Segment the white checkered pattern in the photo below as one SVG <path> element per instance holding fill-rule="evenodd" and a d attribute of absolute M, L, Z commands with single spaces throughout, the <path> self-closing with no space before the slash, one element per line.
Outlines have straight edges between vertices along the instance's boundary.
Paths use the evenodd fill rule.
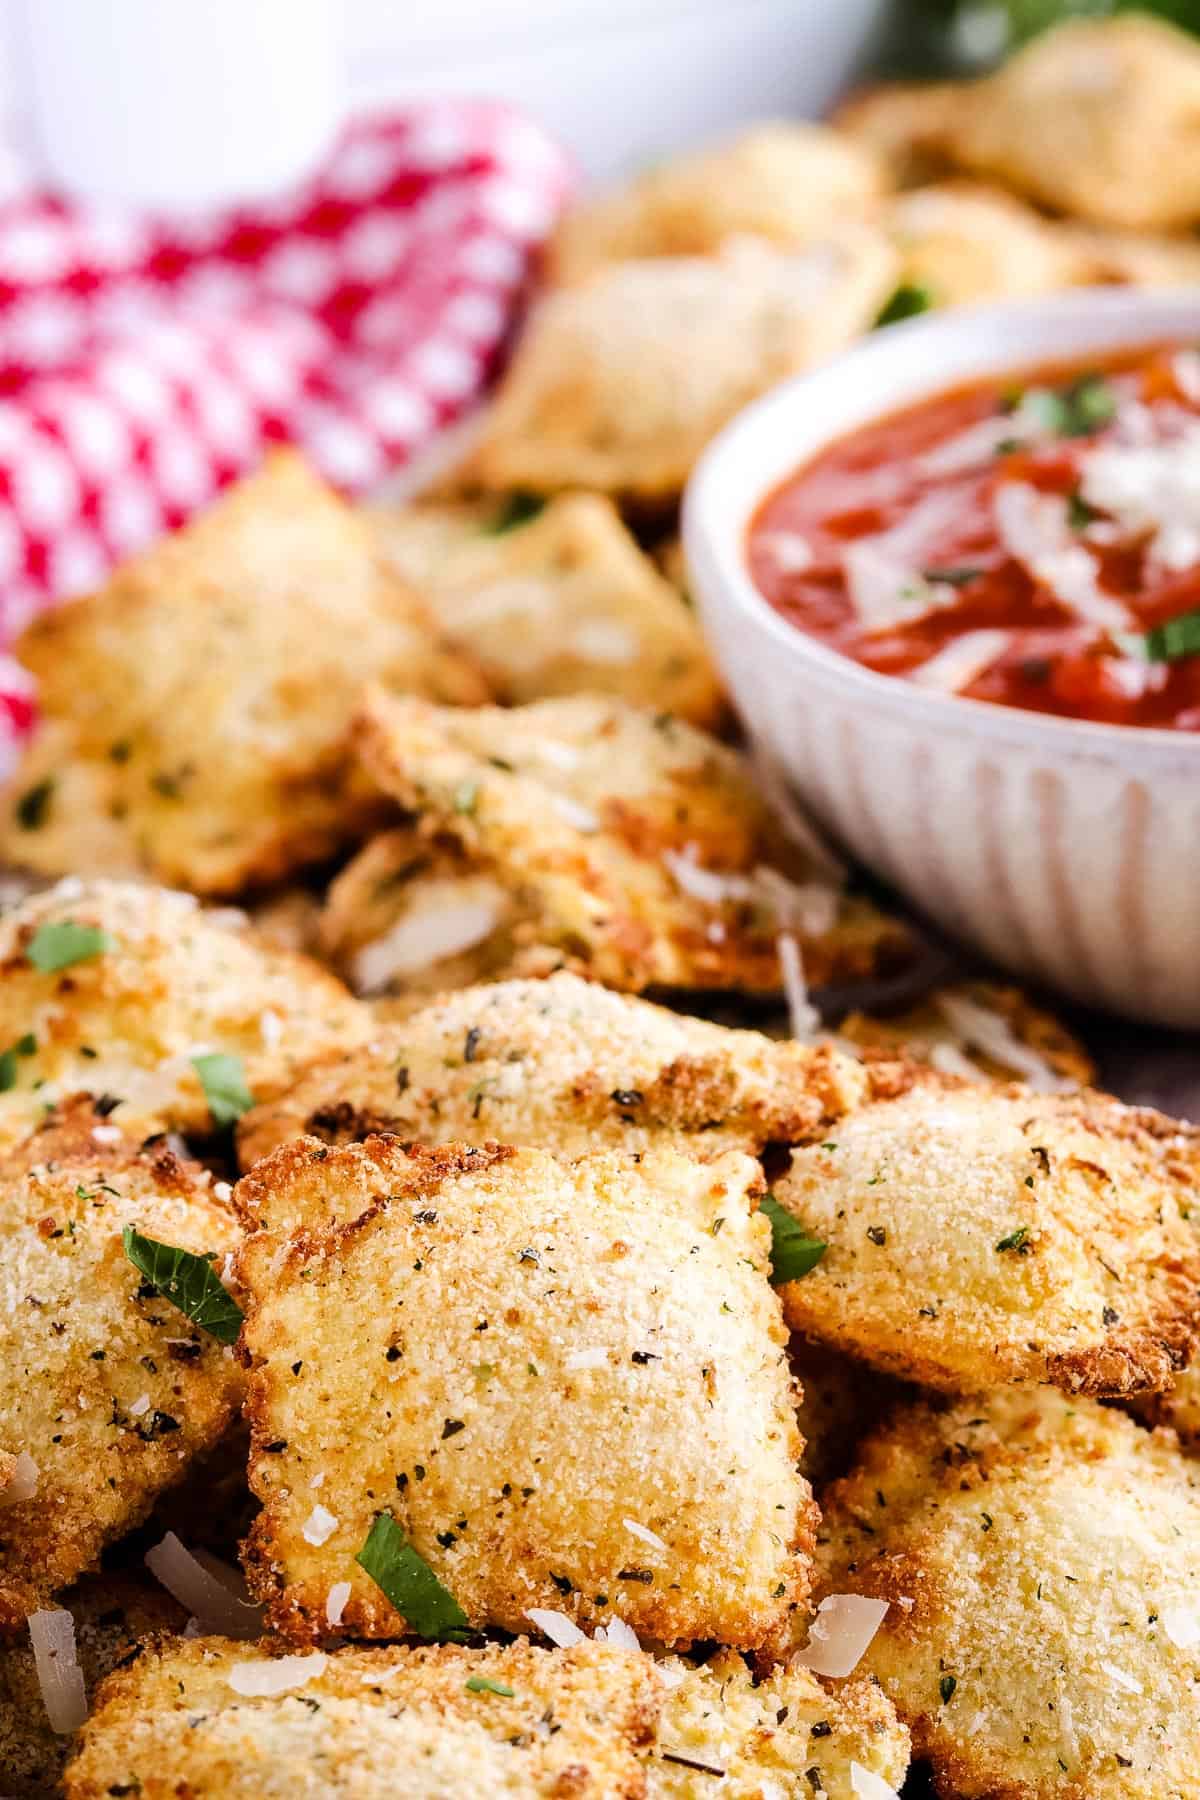
<path fill-rule="evenodd" d="M 0 206 L 0 651 L 43 605 L 97 584 L 112 565 L 185 519 L 255 463 L 272 442 L 295 441 L 334 484 L 353 493 L 369 489 L 405 462 L 472 402 L 496 366 L 536 256 L 565 200 L 570 176 L 562 154 L 535 126 L 498 104 L 442 101 L 363 119 L 350 126 L 322 171 L 286 198 L 201 219 L 124 217 L 27 192 Z M 32 718 L 31 683 L 0 653 L 0 759 Z"/>

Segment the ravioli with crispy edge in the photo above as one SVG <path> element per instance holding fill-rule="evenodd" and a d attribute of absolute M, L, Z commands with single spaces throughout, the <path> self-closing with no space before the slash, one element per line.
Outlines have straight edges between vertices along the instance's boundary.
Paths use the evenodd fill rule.
<path fill-rule="evenodd" d="M 881 1017 L 855 1012 L 843 1020 L 836 1031 L 839 1044 L 854 1046 L 873 1055 L 901 1056 L 929 1065 L 941 1073 L 977 1082 L 988 1080 L 1010 1083 L 1017 1078 L 1051 1089 L 1058 1084 L 1088 1085 L 1096 1079 L 1096 1065 L 1083 1044 L 1066 1026 L 1015 986 L 989 981 L 970 980 L 934 990 L 905 1011 Z M 965 1015 L 974 1031 L 965 1037 L 956 1006 L 964 1000 L 973 1011 Z M 1002 1063 L 994 1052 L 1007 1038 L 1013 1040 Z M 982 1028 L 995 1049 L 990 1054 L 977 1036 Z M 1045 1072 L 1037 1078 L 1034 1062 L 1043 1063 Z M 974 1019 L 975 1011 L 991 1017 Z"/>
<path fill-rule="evenodd" d="M 553 493 L 577 486 L 654 503 L 675 499 L 704 446 L 737 411 L 777 382 L 837 352 L 869 326 L 895 282 L 896 258 L 885 236 L 869 226 L 849 224 L 803 250 L 782 250 L 753 239 L 732 240 L 714 257 L 667 257 L 611 263 L 578 286 L 551 291 L 536 307 L 469 459 L 469 475 L 488 490 Z"/>
<path fill-rule="evenodd" d="M 910 190 L 897 196 L 886 208 L 882 221 L 901 257 L 900 282 L 922 290 L 934 307 L 970 304 L 983 300 L 1037 296 L 1074 285 L 1086 278 L 1086 265 L 1072 241 L 1034 210 L 1003 191 L 979 183 L 952 181 Z"/>
<path fill-rule="evenodd" d="M 255 1169 L 255 1198 L 274 1182 L 266 1217 L 295 1231 L 284 1245 L 272 1229 L 248 1239 L 239 1266 L 252 1300 L 241 1341 L 250 1367 L 251 1487 L 264 1505 L 244 1549 L 249 1581 L 275 1629 L 300 1642 L 329 1633 L 325 1600 L 334 1583 L 351 1584 L 336 1630 L 369 1638 L 401 1634 L 406 1618 L 355 1559 L 385 1511 L 472 1625 L 527 1630 L 530 1608 L 554 1609 L 591 1626 L 618 1615 L 635 1630 L 677 1645 L 708 1638 L 751 1649 L 778 1643 L 805 1591 L 814 1512 L 801 1476 L 782 1315 L 768 1279 L 771 1229 L 752 1206 L 762 1180 L 753 1159 L 732 1151 L 706 1165 L 663 1147 L 632 1156 L 602 1151 L 568 1163 L 536 1150 L 404 1147 L 391 1137 L 336 1149 L 301 1139 Z"/>
<path fill-rule="evenodd" d="M 1180 1454 L 1171 1433 L 1148 1434 L 1117 1411 L 1041 1389 L 1014 1389 L 937 1408 L 922 1404 L 901 1411 L 863 1447 L 857 1468 L 826 1495 L 822 1531 L 822 1592 L 871 1595 L 888 1603 L 888 1612 L 857 1670 L 877 1677 L 912 1730 L 914 1754 L 930 1759 L 939 1791 L 969 1800 L 1191 1800 L 1197 1792 L 1196 1748 L 1200 1730 L 1200 1468 Z"/>
<path fill-rule="evenodd" d="M 356 777 L 345 736 L 359 691 L 366 680 L 451 701 L 477 703 L 487 692 L 473 665 L 441 645 L 420 604 L 385 564 L 366 525 L 292 453 L 279 453 L 197 519 L 121 568 L 102 590 L 42 615 L 20 638 L 15 652 L 38 679 L 42 721 L 7 790 L 2 831 L 7 859 L 47 873 L 147 874 L 207 894 L 231 894 L 327 856 L 371 823 L 374 802 Z"/>
<path fill-rule="evenodd" d="M 141 1641 L 153 1634 L 183 1630 L 188 1615 L 160 1586 L 125 1575 L 104 1574 L 86 1577 L 54 1603 L 73 1614 L 77 1658 L 89 1698 L 102 1678 L 135 1654 Z M 61 1793 L 61 1774 L 73 1751 L 74 1735 L 61 1735 L 50 1728 L 28 1633 L 0 1642 L 0 1781 L 7 1793 L 19 1793 L 28 1800 L 52 1800 Z"/>
<path fill-rule="evenodd" d="M 946 1089 L 917 1085 L 907 1095 L 860 1109 L 837 1124 L 832 1143 L 795 1149 L 790 1170 L 774 1187 L 779 1202 L 827 1249 L 811 1272 L 780 1289 L 792 1328 L 934 1388 L 967 1393 L 1016 1382 L 1051 1382 L 1071 1392 L 1113 1396 L 1164 1389 L 1193 1353 L 1199 1327 L 1200 1247 L 1184 1216 L 1193 1190 L 1200 1131 L 1098 1094 L 1047 1095 L 1021 1090 Z"/>
<path fill-rule="evenodd" d="M 822 1132 L 869 1093 L 869 1078 L 859 1066 L 830 1047 L 776 1041 L 750 1030 L 733 1030 L 641 1001 L 561 971 L 544 980 L 487 984 L 447 994 L 401 1024 L 381 1026 L 360 1049 L 317 1062 L 286 1095 L 245 1115 L 238 1129 L 239 1157 L 246 1168 L 279 1145 L 307 1132 L 335 1144 L 387 1131 L 407 1140 L 514 1143 L 576 1156 L 594 1148 L 638 1150 L 665 1139 L 706 1157 L 734 1147 L 754 1153 L 771 1140 L 795 1142 Z M 242 1204 L 253 1210 L 243 1183 Z"/>
<path fill-rule="evenodd" d="M 740 1655 L 723 1649 L 699 1668 L 671 1660 L 662 1665 L 665 1678 L 673 1683 L 665 1697 L 655 1746 L 647 1756 L 647 1800 L 709 1800 L 718 1791 L 722 1800 L 761 1800 L 808 1791 L 824 1800 L 859 1800 L 864 1790 L 856 1769 L 898 1790 L 909 1761 L 909 1736 L 878 1684 L 863 1676 L 825 1686 L 798 1664 L 772 1669 L 755 1680 Z"/>
<path fill-rule="evenodd" d="M 328 971 L 300 956 L 273 949 L 202 910 L 191 895 L 132 884 L 67 880 L 0 915 L 0 1049 L 8 1048 L 6 1088 L 0 1092 L 0 1143 L 14 1143 L 34 1128 L 54 1101 L 82 1091 L 94 1095 L 131 1137 L 171 1129 L 207 1136 L 213 1129 L 211 1105 L 195 1059 L 223 1055 L 253 1098 L 264 1100 L 286 1088 L 314 1056 L 364 1040 L 371 1018 Z M 40 968 L 34 959 L 53 961 L 66 955 L 62 967 Z"/>
<path fill-rule="evenodd" d="M 232 1352 L 154 1291 L 125 1254 L 121 1235 L 126 1225 L 159 1242 L 199 1254 L 230 1252 L 239 1236 L 232 1213 L 213 1196 L 210 1174 L 159 1143 L 139 1150 L 82 1101 L 0 1161 L 0 1263 L 9 1300 L 0 1326 L 0 1496 L 20 1476 L 19 1459 L 31 1458 L 36 1471 L 33 1496 L 4 1504 L 0 1537 L 0 1628 L 16 1628 L 54 1593 L 94 1566 L 102 1549 L 144 1518 L 158 1496 L 219 1440 L 237 1409 L 243 1382 Z"/>
<path fill-rule="evenodd" d="M 752 236 L 795 248 L 821 236 L 851 216 L 868 213 L 888 185 L 885 162 L 871 147 L 817 122 L 761 122 L 733 137 L 686 155 L 673 156 L 636 175 L 632 180 L 568 210 L 549 252 L 551 278 L 575 283 L 609 263 L 648 258 L 712 255 L 731 237 Z"/>
<path fill-rule="evenodd" d="M 662 1684 L 651 1659 L 589 1642 L 554 1652 L 519 1641 L 506 1647 L 410 1646 L 311 1652 L 283 1692 L 258 1694 L 246 1690 L 270 1677 L 277 1652 L 270 1646 L 211 1639 L 159 1641 L 105 1682 L 65 1781 L 66 1800 L 105 1800 L 114 1793 L 137 1793 L 141 1800 L 176 1800 L 180 1794 L 221 1796 L 223 1800 L 316 1800 L 342 1795 L 359 1800 L 472 1800 L 509 1795 L 510 1800 L 644 1800 L 641 1754 L 654 1735 Z"/>
<path fill-rule="evenodd" d="M 784 836 L 760 797 L 745 757 L 684 723 L 606 698 L 579 696 L 512 709 L 442 709 L 373 692 L 356 725 L 360 752 L 371 777 L 416 820 L 421 835 L 461 854 L 464 875 L 487 878 L 510 899 L 500 927 L 517 947 L 507 975 L 544 974 L 547 950 L 593 978 L 632 992 L 653 986 L 777 993 L 781 986 L 778 938 L 783 929 L 795 935 L 812 985 L 859 976 L 908 961 L 915 947 L 907 928 L 863 901 L 836 894 Z M 403 912 L 404 880 L 398 875 L 391 892 L 395 915 Z"/>
<path fill-rule="evenodd" d="M 698 623 L 677 589 L 642 551 L 610 501 L 598 494 L 574 493 L 558 496 L 527 521 L 496 528 L 494 502 L 423 504 L 369 514 L 384 552 L 403 579 L 421 595 L 447 638 L 463 645 L 477 661 L 498 698 L 512 705 L 577 692 L 610 693 L 705 726 L 719 724 L 726 708 Z"/>
<path fill-rule="evenodd" d="M 1200 104 L 1200 50 L 1191 36 L 1151 16 L 1131 16 L 1105 20 L 1074 19 L 1036 38 L 991 76 L 958 88 L 942 140 L 955 163 L 988 176 L 1054 210 L 1100 225 L 1151 231 L 1183 230 L 1200 219 L 1200 151 L 1194 123 Z"/>

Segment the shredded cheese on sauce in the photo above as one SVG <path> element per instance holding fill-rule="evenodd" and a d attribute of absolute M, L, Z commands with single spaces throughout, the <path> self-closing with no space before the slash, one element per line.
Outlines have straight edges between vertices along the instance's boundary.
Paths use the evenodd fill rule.
<path fill-rule="evenodd" d="M 1133 618 L 1124 603 L 1101 587 L 1097 561 L 1071 528 L 1067 500 L 1059 494 L 1044 493 L 1025 482 L 1004 482 L 997 488 L 993 502 L 993 515 L 998 534 L 1006 549 L 1036 583 L 1049 590 L 1059 602 L 1084 622 L 1106 630 L 1129 629 Z"/>
<path fill-rule="evenodd" d="M 1145 539 L 1148 558 L 1157 570 L 1176 574 L 1200 562 L 1200 421 L 1194 420 L 1168 439 L 1132 447 L 1119 444 L 1100 444 L 1082 459 L 1081 493 L 1088 504 L 1114 517 L 1124 536 L 1132 540 Z"/>
<path fill-rule="evenodd" d="M 1003 630 L 986 628 L 967 632 L 949 643 L 928 660 L 911 671 L 909 679 L 918 685 L 946 693 L 958 693 L 970 686 L 990 667 L 1006 653 L 1012 641 L 1012 633 Z"/>

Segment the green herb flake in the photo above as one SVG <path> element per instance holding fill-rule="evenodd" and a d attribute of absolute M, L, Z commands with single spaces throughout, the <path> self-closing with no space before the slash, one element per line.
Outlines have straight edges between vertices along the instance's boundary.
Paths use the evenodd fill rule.
<path fill-rule="evenodd" d="M 461 1636 L 468 1628 L 468 1619 L 456 1600 L 440 1582 L 428 1564 L 412 1546 L 391 1514 L 383 1511 L 376 1516 L 367 1539 L 355 1559 L 404 1618 L 407 1630 L 425 1639 L 440 1641 Z"/>
<path fill-rule="evenodd" d="M 875 328 L 883 327 L 909 319 L 933 309 L 937 303 L 931 290 L 926 284 L 905 282 L 898 285 L 878 314 L 874 322 Z"/>
<path fill-rule="evenodd" d="M 243 1065 L 240 1057 L 223 1053 L 208 1053 L 191 1059 L 206 1096 L 214 1128 L 221 1130 L 231 1126 L 254 1105 L 254 1099 L 246 1084 Z"/>
<path fill-rule="evenodd" d="M 543 511 L 546 502 L 539 496 L 521 491 L 516 491 L 506 496 L 501 506 L 483 528 L 484 535 L 491 536 L 503 535 L 533 520 Z"/>
<path fill-rule="evenodd" d="M 463 781 L 456 790 L 453 799 L 453 805 L 455 812 L 465 815 L 470 815 L 474 813 L 478 797 L 478 783 L 471 781 Z"/>
<path fill-rule="evenodd" d="M 955 1692 L 958 1684 L 956 1679 L 953 1675 L 947 1674 L 941 1677 L 939 1684 L 939 1690 L 941 1698 L 943 1704 L 948 1704 Z"/>
<path fill-rule="evenodd" d="M 827 1249 L 826 1243 L 809 1235 L 773 1196 L 765 1195 L 760 1203 L 760 1208 L 770 1221 L 772 1234 L 771 1259 L 771 1281 L 775 1286 L 805 1276 L 818 1264 Z"/>
<path fill-rule="evenodd" d="M 999 1252 L 1009 1252 L 1026 1253 L 1029 1235 L 1029 1228 L 1025 1226 L 1020 1226 L 996 1243 L 995 1250 Z"/>
<path fill-rule="evenodd" d="M 1067 519 L 1072 530 L 1081 531 L 1100 517 L 1099 512 L 1086 501 L 1080 492 L 1075 491 L 1067 496 Z"/>
<path fill-rule="evenodd" d="M 36 1052 L 37 1044 L 33 1034 L 27 1033 L 0 1055 L 0 1092 L 9 1091 L 15 1086 L 18 1078 L 18 1058 L 31 1056 Z"/>
<path fill-rule="evenodd" d="M 1151 662 L 1172 662 L 1186 659 L 1200 653 L 1200 609 L 1195 609 L 1153 626 L 1146 634 L 1114 633 L 1114 643 L 1127 654 Z"/>
<path fill-rule="evenodd" d="M 115 947 L 113 939 L 102 929 L 68 920 L 43 923 L 36 931 L 26 947 L 26 957 L 29 963 L 43 973 L 52 973 L 97 957 Z"/>
<path fill-rule="evenodd" d="M 242 1311 L 220 1280 L 213 1266 L 213 1258 L 161 1243 L 138 1232 L 134 1227 L 126 1226 L 122 1232 L 125 1255 L 161 1296 L 199 1327 L 224 1344 L 233 1344 L 238 1337 L 243 1320 Z"/>
<path fill-rule="evenodd" d="M 962 565 L 958 566 L 926 568 L 923 572 L 923 578 L 929 582 L 938 582 L 958 588 L 968 585 L 986 572 L 983 567 L 976 565 Z"/>
<path fill-rule="evenodd" d="M 18 824 L 25 830 L 36 830 L 45 823 L 56 784 L 53 777 L 48 777 L 23 792 L 16 804 L 15 813 Z"/>
<path fill-rule="evenodd" d="M 1035 426 L 1055 437 L 1081 437 L 1093 434 L 1112 421 L 1117 409 L 1116 395 L 1112 387 L 1100 374 L 1091 373 L 1080 377 L 1061 388 L 1033 388 L 1026 393 L 1020 403 L 1022 413 Z"/>
<path fill-rule="evenodd" d="M 468 1678 L 465 1683 L 465 1690 L 472 1693 L 486 1693 L 508 1698 L 514 1697 L 515 1690 L 510 1686 L 502 1682 L 496 1681 L 488 1677 L 475 1675 Z"/>

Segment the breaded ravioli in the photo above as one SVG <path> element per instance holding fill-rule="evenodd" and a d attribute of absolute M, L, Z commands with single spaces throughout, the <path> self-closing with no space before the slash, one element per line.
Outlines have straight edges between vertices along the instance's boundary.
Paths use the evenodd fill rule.
<path fill-rule="evenodd" d="M 1020 1080 L 1042 1092 L 1089 1085 L 1096 1077 L 1096 1066 L 1082 1042 L 1055 1017 L 1015 987 L 991 981 L 971 980 L 936 989 L 906 1011 L 881 1018 L 854 1012 L 838 1025 L 838 1042 L 858 1046 L 873 1055 L 898 1053 L 947 1074 L 975 1082 Z"/>
<path fill-rule="evenodd" d="M 1150 231 L 1182 230 L 1200 221 L 1200 143 L 1195 124 L 1200 104 L 1200 51 L 1191 35 L 1150 17 L 1135 16 L 1106 20 L 1074 20 L 1040 36 L 986 80 L 959 88 L 943 140 L 952 159 L 1053 209 L 1099 225 Z"/>
<path fill-rule="evenodd" d="M 549 1652 L 520 1641 L 507 1647 L 388 1647 L 286 1657 L 270 1647 L 214 1639 L 163 1640 L 106 1681 L 65 1782 L 66 1800 L 106 1800 L 116 1793 L 144 1800 L 299 1800 L 493 1800 L 644 1800 L 642 1753 L 654 1734 L 662 1685 L 650 1658 L 591 1643 Z"/>
<path fill-rule="evenodd" d="M 958 108 L 961 84 L 953 81 L 933 82 L 883 83 L 854 91 L 837 106 L 830 119 L 834 127 L 885 160 L 891 182 L 905 188 L 932 182 L 945 175 L 951 166 L 947 141 Z"/>
<path fill-rule="evenodd" d="M 243 1383 L 231 1350 L 156 1293 L 124 1251 L 122 1233 L 126 1227 L 174 1248 L 222 1259 L 239 1236 L 230 1210 L 213 1197 L 210 1173 L 159 1144 L 139 1150 L 83 1102 L 0 1161 L 0 1255 L 6 1298 L 0 1336 L 0 1628 L 16 1628 L 54 1593 L 94 1565 L 101 1549 L 143 1518 L 160 1494 L 218 1441 L 236 1409 Z"/>
<path fill-rule="evenodd" d="M 181 1631 L 187 1622 L 184 1610 L 162 1589 L 146 1581 L 122 1575 L 88 1576 L 53 1604 L 72 1613 L 76 1654 L 89 1697 L 104 1676 L 131 1657 L 143 1639 L 154 1633 Z M 0 1786 L 6 1794 L 23 1796 L 25 1800 L 49 1800 L 60 1793 L 61 1774 L 73 1748 L 73 1735 L 60 1735 L 49 1724 L 28 1632 L 0 1642 Z"/>
<path fill-rule="evenodd" d="M 307 958 L 272 948 L 202 910 L 191 895 L 128 883 L 67 880 L 0 915 L 0 1068 L 0 1143 L 16 1142 L 34 1128 L 54 1102 L 78 1092 L 90 1092 L 130 1137 L 171 1129 L 203 1135 L 226 1123 L 243 1105 L 245 1094 L 264 1100 L 286 1088 L 314 1056 L 364 1040 L 371 1019 L 331 974 Z"/>
<path fill-rule="evenodd" d="M 735 751 L 678 720 L 609 699 L 582 695 L 513 709 L 444 709 L 372 693 L 359 719 L 357 735 L 365 767 L 382 789 L 413 816 L 423 837 L 457 852 L 464 877 L 485 877 L 509 900 L 497 929 L 517 947 L 508 974 L 545 974 L 548 954 L 616 988 L 727 988 L 776 993 L 782 985 L 778 935 L 793 933 L 814 986 L 906 961 L 914 949 L 907 929 L 864 902 L 839 896 L 783 835 L 757 790 L 748 761 Z M 399 872 L 385 896 L 402 920 L 404 880 Z M 480 916 L 479 941 L 487 937 L 486 918 Z"/>
<path fill-rule="evenodd" d="M 909 1736 L 879 1685 L 862 1676 L 824 1687 L 802 1666 L 778 1667 L 756 1682 L 740 1656 L 723 1650 L 699 1668 L 671 1660 L 663 1665 L 664 1678 L 672 1683 L 664 1701 L 655 1745 L 647 1758 L 647 1800 L 731 1800 L 766 1800 L 808 1792 L 825 1800 L 855 1800 L 878 1790 L 862 1786 L 862 1773 L 898 1790 L 909 1765 Z"/>
<path fill-rule="evenodd" d="M 1085 264 L 1072 241 L 1038 213 L 1001 189 L 960 180 L 919 188 L 898 195 L 887 207 L 882 220 L 901 257 L 900 281 L 923 291 L 932 306 L 969 304 L 985 300 L 1035 296 L 1059 290 L 1085 279 Z"/>
<path fill-rule="evenodd" d="M 711 1638 L 740 1647 L 770 1647 L 803 1597 L 813 1521 L 808 1486 L 801 1480 L 782 1317 L 768 1279 L 771 1230 L 752 1206 L 761 1181 L 756 1163 L 735 1151 L 706 1164 L 661 1147 L 634 1156 L 602 1151 L 569 1163 L 537 1150 L 404 1147 L 392 1138 L 333 1149 L 302 1139 L 257 1167 L 256 1196 L 269 1228 L 247 1241 L 240 1266 L 252 1300 L 242 1339 L 250 1367 L 251 1486 L 264 1506 L 245 1548 L 248 1577 L 274 1628 L 300 1642 L 336 1631 L 370 1638 L 430 1631 L 429 1579 L 459 1622 L 523 1631 L 538 1608 L 594 1625 L 617 1615 L 634 1629 L 673 1644 Z M 328 1594 L 343 1592 L 337 1627 L 328 1622 Z"/>
<path fill-rule="evenodd" d="M 16 653 L 38 679 L 42 721 L 7 791 L 3 832 L 7 860 L 49 873 L 127 874 L 135 869 L 206 894 L 227 894 L 276 879 L 335 850 L 371 819 L 372 799 L 357 782 L 345 745 L 347 726 L 364 680 L 453 701 L 478 702 L 487 690 L 472 665 L 441 645 L 420 604 L 386 566 L 367 526 L 291 453 L 277 455 L 193 522 L 123 567 L 101 591 L 45 614 L 19 640 Z"/>
<path fill-rule="evenodd" d="M 762 122 L 726 141 L 654 164 L 626 183 L 568 210 L 551 249 L 551 275 L 560 281 L 577 282 L 606 264 L 643 258 L 711 255 L 733 236 L 752 236 L 795 249 L 856 215 L 868 213 L 887 185 L 885 160 L 869 146 L 816 122 Z"/>
<path fill-rule="evenodd" d="M 1181 1456 L 1170 1433 L 1147 1434 L 1117 1411 L 1041 1390 L 1014 1390 L 955 1403 L 943 1412 L 922 1404 L 902 1412 L 863 1449 L 858 1467 L 827 1496 L 822 1530 L 824 1592 L 874 1596 L 889 1609 L 857 1672 L 876 1675 L 912 1730 L 914 1754 L 931 1759 L 939 1793 L 979 1800 L 1194 1800 L 1200 1788 L 1200 1467 Z"/>
<path fill-rule="evenodd" d="M 493 501 L 412 505 L 402 509 L 377 509 L 370 515 L 380 542 L 399 575 L 422 596 L 447 638 L 461 644 L 476 659 L 498 698 L 512 704 L 577 692 L 610 693 L 708 727 L 721 721 L 725 705 L 696 617 L 626 528 L 611 501 L 597 494 L 575 493 L 560 495 L 530 517 L 508 523 Z"/>
<path fill-rule="evenodd" d="M 370 1042 L 353 1051 L 317 1062 L 286 1095 L 245 1115 L 238 1130 L 239 1157 L 246 1168 L 285 1141 L 309 1133 L 331 1143 L 349 1142 L 379 1131 L 418 1141 L 507 1142 L 578 1156 L 591 1148 L 639 1149 L 668 1138 L 706 1157 L 734 1147 L 757 1153 L 770 1140 L 796 1142 L 824 1131 L 868 1092 L 868 1078 L 854 1062 L 830 1047 L 775 1041 L 751 1030 L 733 1030 L 641 1001 L 562 971 L 544 980 L 488 984 L 449 993 L 402 1023 L 378 1027 Z"/>
<path fill-rule="evenodd" d="M 887 237 L 868 225 L 848 225 L 802 251 L 784 250 L 748 238 L 732 242 L 714 257 L 665 257 L 610 263 L 580 285 L 552 292 L 538 304 L 501 386 L 470 462 L 470 474 L 489 490 L 553 493 L 578 486 L 654 503 L 675 499 L 704 446 L 738 410 L 775 383 L 839 351 L 869 325 L 894 284 L 896 261 Z"/>
<path fill-rule="evenodd" d="M 831 1141 L 794 1150 L 791 1169 L 774 1187 L 778 1200 L 826 1249 L 814 1268 L 780 1290 L 792 1327 L 931 1387 L 963 1393 L 1015 1382 L 1051 1382 L 1071 1392 L 1116 1396 L 1165 1388 L 1191 1356 L 1197 1337 L 1200 1249 L 1185 1216 L 1194 1190 L 1197 1131 L 1098 1094 L 1041 1095 L 1026 1091 L 915 1087 L 906 1095 L 859 1109 L 838 1123 Z"/>

